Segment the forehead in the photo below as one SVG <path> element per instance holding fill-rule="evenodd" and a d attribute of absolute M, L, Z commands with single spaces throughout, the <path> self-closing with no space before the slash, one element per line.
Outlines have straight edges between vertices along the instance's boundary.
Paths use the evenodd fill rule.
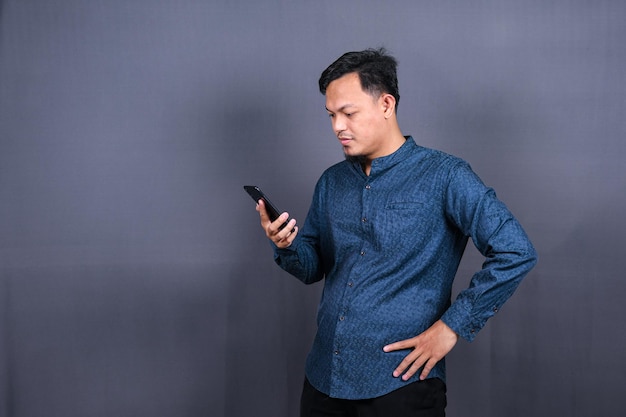
<path fill-rule="evenodd" d="M 326 90 L 326 109 L 332 111 L 348 106 L 346 105 L 359 106 L 371 105 L 375 101 L 374 97 L 367 92 L 363 91 L 359 77 L 357 73 L 350 73 L 330 82 Z"/>

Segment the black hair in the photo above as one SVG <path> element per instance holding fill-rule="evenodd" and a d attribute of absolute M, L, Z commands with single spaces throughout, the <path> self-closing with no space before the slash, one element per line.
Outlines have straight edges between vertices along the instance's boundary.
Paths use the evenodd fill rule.
<path fill-rule="evenodd" d="M 325 95 L 328 85 L 333 81 L 347 74 L 356 72 L 359 77 L 362 89 L 375 96 L 385 93 L 391 94 L 396 99 L 396 112 L 400 97 L 398 89 L 397 72 L 397 62 L 395 58 L 387 53 L 384 48 L 373 49 L 371 48 L 361 51 L 348 52 L 344 54 L 323 71 L 319 80 L 319 88 L 321 93 Z"/>

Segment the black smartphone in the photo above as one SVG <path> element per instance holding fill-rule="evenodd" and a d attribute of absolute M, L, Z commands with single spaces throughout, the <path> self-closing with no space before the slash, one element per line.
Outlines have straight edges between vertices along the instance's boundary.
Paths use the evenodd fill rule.
<path fill-rule="evenodd" d="M 259 187 L 250 185 L 244 186 L 245 191 L 249 194 L 256 203 L 261 199 L 265 201 L 265 207 L 269 217 L 272 222 L 278 218 L 282 212 L 277 209 L 276 207 L 269 199 L 260 189 Z M 286 226 L 289 220 L 282 225 L 281 224 L 281 229 Z"/>

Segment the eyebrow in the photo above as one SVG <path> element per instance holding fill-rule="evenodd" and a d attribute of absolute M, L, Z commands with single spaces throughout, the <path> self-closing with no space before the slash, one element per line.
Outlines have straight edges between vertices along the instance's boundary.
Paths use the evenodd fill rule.
<path fill-rule="evenodd" d="M 355 107 L 355 105 L 351 103 L 347 103 L 349 104 L 345 104 L 338 109 L 337 112 L 341 112 L 342 111 L 346 108 L 351 107 Z M 330 110 L 325 106 L 326 111 L 332 113 L 334 112 Z"/>

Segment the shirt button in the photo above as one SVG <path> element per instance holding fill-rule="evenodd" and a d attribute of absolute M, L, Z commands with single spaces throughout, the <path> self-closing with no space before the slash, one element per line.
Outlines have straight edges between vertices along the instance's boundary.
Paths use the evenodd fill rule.
<path fill-rule="evenodd" d="M 349 287 L 353 287 L 354 283 L 353 285 L 353 282 L 349 282 L 348 285 Z"/>
<path fill-rule="evenodd" d="M 345 319 L 345 317 L 344 316 L 340 316 L 339 319 L 340 321 L 344 321 Z"/>
<path fill-rule="evenodd" d="M 364 250 L 363 252 L 362 250 L 360 253 L 361 256 L 364 256 L 365 254 Z"/>
<path fill-rule="evenodd" d="M 370 190 L 371 189 L 371 185 L 369 184 L 368 183 L 365 187 L 365 189 Z"/>
<path fill-rule="evenodd" d="M 365 223 L 367 222 L 367 218 L 363 217 L 365 218 L 362 218 L 362 222 Z"/>
<path fill-rule="evenodd" d="M 334 352 L 335 355 L 338 355 L 339 353 L 338 349 L 337 351 L 336 349 Z"/>

